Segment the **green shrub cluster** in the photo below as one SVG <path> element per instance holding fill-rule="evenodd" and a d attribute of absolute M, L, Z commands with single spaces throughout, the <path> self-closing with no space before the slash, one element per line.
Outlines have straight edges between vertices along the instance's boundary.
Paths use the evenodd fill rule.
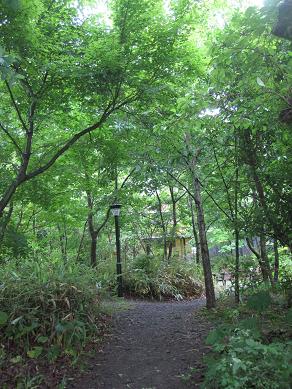
<path fill-rule="evenodd" d="M 286 389 L 291 388 L 292 380 L 292 343 L 289 339 L 291 334 L 292 310 L 288 305 L 283 290 L 283 284 L 271 291 L 262 289 L 246 297 L 245 303 L 233 308 L 224 307 L 215 314 L 220 315 L 222 322 L 218 327 L 209 333 L 206 342 L 212 346 L 212 353 L 207 359 L 208 368 L 202 388 L 215 389 L 247 389 L 251 388 L 264 389 Z"/>
<path fill-rule="evenodd" d="M 98 302 L 94 276 L 91 269 L 85 266 L 75 264 L 71 266 L 45 261 L 36 262 L 24 261 L 16 265 L 13 261 L 0 268 L 0 324 L 1 350 L 0 363 L 9 357 L 15 363 L 23 358 L 37 358 L 41 356 L 46 356 L 50 362 L 65 354 L 76 357 L 82 347 L 91 335 L 99 332 L 98 309 Z"/>
<path fill-rule="evenodd" d="M 125 293 L 131 296 L 145 298 L 162 299 L 173 298 L 179 300 L 186 298 L 200 297 L 203 293 L 202 271 L 195 264 L 181 260 L 174 259 L 170 261 L 164 261 L 154 257 L 153 256 L 140 256 L 131 261 L 127 262 L 126 269 L 124 276 L 124 287 Z"/>
<path fill-rule="evenodd" d="M 220 342 L 218 338 L 208 343 L 213 344 L 213 349 L 219 356 L 209 361 L 208 370 L 203 388 L 247 389 L 253 388 L 262 389 L 287 389 L 291 388 L 292 378 L 292 342 L 283 343 L 275 342 L 268 344 L 263 343 L 258 339 L 254 339 L 254 334 L 252 330 L 244 329 L 237 329 L 232 331 L 228 338 L 228 342 Z"/>

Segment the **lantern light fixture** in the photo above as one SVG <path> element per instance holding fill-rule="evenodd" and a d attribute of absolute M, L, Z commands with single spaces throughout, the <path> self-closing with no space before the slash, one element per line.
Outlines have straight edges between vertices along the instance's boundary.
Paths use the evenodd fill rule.
<path fill-rule="evenodd" d="M 111 208 L 110 206 L 113 216 L 120 216 L 121 206 L 121 204 L 120 204 L 114 203 L 116 204 L 111 205 Z"/>

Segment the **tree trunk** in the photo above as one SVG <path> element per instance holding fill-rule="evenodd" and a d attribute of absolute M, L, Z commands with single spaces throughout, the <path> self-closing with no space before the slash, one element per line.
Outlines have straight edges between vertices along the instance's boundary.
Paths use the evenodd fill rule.
<path fill-rule="evenodd" d="M 240 296 L 239 279 L 240 263 L 239 244 L 239 231 L 236 225 L 235 232 L 235 302 L 238 304 L 240 301 Z"/>
<path fill-rule="evenodd" d="M 208 309 L 215 307 L 216 303 L 210 259 L 206 231 L 206 227 L 204 215 L 204 212 L 201 195 L 201 186 L 200 182 L 196 173 L 197 167 L 197 160 L 200 150 L 198 149 L 195 155 L 192 149 L 191 139 L 191 135 L 188 131 L 185 135 L 185 140 L 187 151 L 190 156 L 187 166 L 191 174 L 192 179 L 193 183 L 194 197 L 197 213 L 197 218 L 199 233 L 200 246 L 201 250 L 201 254 L 204 276 L 205 285 L 206 301 L 206 305 Z"/>
<path fill-rule="evenodd" d="M 7 189 L 0 201 L 0 221 L 4 215 L 4 211 L 15 193 L 17 189 L 20 184 L 18 179 L 15 179 L 10 185 Z"/>
<path fill-rule="evenodd" d="M 262 259 L 261 253 L 256 250 L 251 241 L 249 238 L 246 238 L 246 241 L 249 248 L 256 257 L 258 260 L 262 275 L 264 283 L 269 281 L 269 277 L 265 264 Z"/>
<path fill-rule="evenodd" d="M 274 244 L 273 242 L 274 252 L 274 282 L 278 282 L 279 274 L 279 257 L 278 246 L 278 242 L 276 238 L 274 238 Z"/>
<path fill-rule="evenodd" d="M 195 215 L 193 207 L 193 203 L 191 198 L 189 198 L 189 202 L 191 211 L 192 227 L 194 239 L 195 239 L 196 251 L 196 263 L 199 264 L 200 262 L 200 244 L 198 235 L 196 225 Z"/>
<path fill-rule="evenodd" d="M 164 256 L 165 261 L 167 258 L 167 240 L 166 233 L 167 233 L 164 219 L 162 209 L 162 204 L 161 199 L 159 195 L 158 191 L 156 191 L 156 195 L 158 202 L 158 209 L 160 217 L 162 232 L 163 230 L 163 238 Z"/>
<path fill-rule="evenodd" d="M 8 210 L 7 215 L 5 215 L 1 221 L 1 217 L 0 219 L 0 246 L 4 238 L 5 232 L 11 218 L 13 211 L 13 203 L 11 202 Z"/>
<path fill-rule="evenodd" d="M 197 218 L 198 222 L 200 243 L 202 261 L 204 274 L 206 297 L 206 305 L 208 309 L 215 307 L 216 302 L 215 301 L 215 294 L 210 260 L 206 232 L 206 227 L 205 223 L 203 206 L 201 196 L 201 186 L 198 178 L 195 176 L 193 186 L 194 184 L 194 194 L 197 212 Z"/>
<path fill-rule="evenodd" d="M 172 205 L 172 228 L 170 242 L 169 244 L 168 257 L 167 259 L 170 260 L 173 250 L 173 244 L 176 236 L 177 222 L 176 200 L 175 198 L 174 191 L 172 186 L 169 187 L 169 188 Z"/>
<path fill-rule="evenodd" d="M 96 251 L 97 247 L 97 234 L 95 230 L 94 229 L 93 220 L 93 216 L 91 211 L 88 216 L 88 226 L 89 232 L 91 239 L 91 247 L 90 251 L 91 265 L 92 267 L 96 267 L 97 261 Z"/>
<path fill-rule="evenodd" d="M 234 198 L 234 213 L 233 213 L 231 201 L 229 201 L 230 210 L 231 214 L 233 214 L 234 223 L 235 243 L 235 301 L 238 305 L 240 301 L 240 287 L 239 283 L 240 271 L 240 264 L 239 241 L 239 237 L 238 214 L 238 203 L 239 181 L 239 175 L 238 152 L 238 140 L 237 133 L 235 133 L 235 140 L 234 144 L 235 148 L 235 162 L 236 170 L 235 175 Z M 230 200 L 229 193 L 228 194 L 229 200 Z M 227 188 L 227 183 L 226 186 Z"/>
<path fill-rule="evenodd" d="M 151 247 L 149 242 L 146 242 L 146 255 L 149 256 L 151 255 Z"/>

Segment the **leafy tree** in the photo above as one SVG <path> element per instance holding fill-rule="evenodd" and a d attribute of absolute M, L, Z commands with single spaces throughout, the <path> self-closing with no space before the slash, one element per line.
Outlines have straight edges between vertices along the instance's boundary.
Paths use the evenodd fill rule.
<path fill-rule="evenodd" d="M 0 120 L 3 139 L 1 145 L 5 156 L 12 152 L 13 158 L 1 173 L 5 178 L 2 190 L 0 205 L 0 214 L 2 215 L 18 187 L 25 182 L 45 172 L 74 144 L 83 136 L 101 127 L 110 115 L 138 100 L 140 104 L 157 97 L 163 89 L 164 81 L 176 78 L 177 69 L 186 68 L 184 52 L 184 45 L 188 28 L 184 15 L 189 6 L 188 2 L 180 2 L 174 7 L 172 17 L 167 16 L 163 10 L 163 2 L 136 1 L 132 2 L 122 1 L 113 1 L 113 27 L 109 28 L 93 19 L 79 20 L 76 8 L 65 1 L 50 2 L 43 0 L 32 0 L 29 8 L 25 2 L 20 2 L 14 7 L 4 2 L 1 19 L 6 22 L 1 23 L 1 45 L 4 49 L 5 66 L 1 67 L 4 80 L 1 98 L 5 107 Z M 8 76 L 6 67 L 11 62 Z"/>

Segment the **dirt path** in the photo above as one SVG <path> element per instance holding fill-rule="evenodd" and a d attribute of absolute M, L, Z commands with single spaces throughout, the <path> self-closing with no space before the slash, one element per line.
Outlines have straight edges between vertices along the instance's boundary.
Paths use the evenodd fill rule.
<path fill-rule="evenodd" d="M 202 356 L 207 351 L 203 341 L 210 327 L 196 312 L 205 302 L 201 300 L 186 302 L 133 302 L 130 309 L 114 314 L 113 334 L 101 352 L 88 361 L 89 370 L 76 380 L 70 388 L 87 389 L 99 388 L 108 389 L 161 389 L 198 388 L 202 378 Z M 195 367 L 196 371 L 192 374 L 194 379 L 192 383 L 187 378 L 190 374 L 190 367 Z"/>

